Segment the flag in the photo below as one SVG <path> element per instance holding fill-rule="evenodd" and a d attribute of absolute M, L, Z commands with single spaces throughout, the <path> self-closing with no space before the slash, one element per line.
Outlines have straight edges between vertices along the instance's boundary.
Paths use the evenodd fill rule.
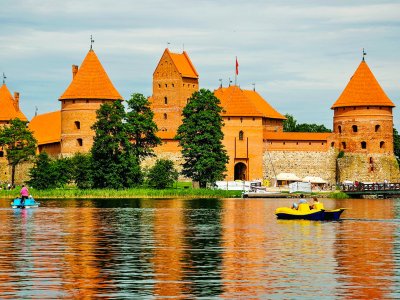
<path fill-rule="evenodd" d="M 239 67 L 238 61 L 236 56 L 236 75 L 238 75 L 239 71 L 238 69 Z"/>

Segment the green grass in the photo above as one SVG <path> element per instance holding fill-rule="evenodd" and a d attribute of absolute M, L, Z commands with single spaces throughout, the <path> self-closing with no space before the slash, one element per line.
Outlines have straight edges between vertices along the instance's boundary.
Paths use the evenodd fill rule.
<path fill-rule="evenodd" d="M 188 185 L 183 184 L 175 188 L 159 190 L 147 188 L 136 188 L 120 190 L 106 189 L 93 189 L 83 190 L 72 188 L 41 190 L 37 190 L 30 188 L 29 190 L 33 197 L 37 199 L 44 198 L 165 198 L 172 197 L 195 198 L 234 198 L 241 197 L 241 191 L 230 191 L 203 189 L 183 188 Z M 12 190 L 0 190 L 0 197 L 5 198 L 14 198 L 19 195 L 19 188 Z"/>
<path fill-rule="evenodd" d="M 329 198 L 338 199 L 346 199 L 351 198 L 345 193 L 340 191 L 336 191 L 334 192 L 333 192 L 329 194 Z"/>

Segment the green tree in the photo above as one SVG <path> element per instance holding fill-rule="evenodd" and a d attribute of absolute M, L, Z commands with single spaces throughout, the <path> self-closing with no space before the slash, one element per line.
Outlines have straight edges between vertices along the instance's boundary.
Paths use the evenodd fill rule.
<path fill-rule="evenodd" d="M 184 159 L 182 174 L 194 180 L 199 182 L 200 187 L 206 187 L 206 183 L 211 183 L 224 178 L 224 174 L 229 158 L 225 149 L 222 143 L 223 138 L 223 134 L 222 130 L 223 122 L 221 115 L 222 110 L 219 99 L 210 91 L 205 89 L 194 92 L 184 109 L 182 114 L 183 118 L 182 123 L 179 127 L 176 138 L 182 148 L 182 155 Z"/>
<path fill-rule="evenodd" d="M 157 159 L 155 164 L 149 171 L 148 178 L 148 185 L 157 189 L 164 189 L 172 186 L 174 182 L 178 179 L 178 173 L 174 166 L 173 161 L 166 159 Z"/>
<path fill-rule="evenodd" d="M 141 94 L 135 92 L 128 101 L 127 99 L 128 111 L 126 114 L 126 131 L 132 144 L 133 152 L 140 162 L 145 157 L 154 155 L 153 148 L 161 144 L 161 139 L 156 134 L 158 130 L 156 123 L 153 120 L 154 114 L 150 107 L 148 99 Z"/>
<path fill-rule="evenodd" d="M 27 122 L 21 120 L 17 118 L 12 120 L 11 120 L 9 124 L 0 129 L 0 146 L 6 148 L 6 155 L 8 163 L 11 167 L 11 184 L 14 185 L 15 177 L 15 170 L 17 165 L 24 162 L 31 160 L 35 155 L 37 142 L 32 133 L 27 126 Z"/>
<path fill-rule="evenodd" d="M 35 160 L 34 165 L 30 170 L 30 179 L 27 183 L 35 188 L 40 190 L 52 188 L 56 187 L 56 174 L 54 166 L 51 160 L 46 152 L 42 152 L 37 156 Z"/>
<path fill-rule="evenodd" d="M 295 118 L 291 115 L 290 114 L 286 114 L 286 116 L 285 114 L 286 120 L 283 121 L 283 131 L 288 132 L 331 132 L 331 130 L 327 128 L 323 125 L 314 124 L 314 123 L 310 124 L 306 123 L 297 124 L 297 122 Z"/>
<path fill-rule="evenodd" d="M 286 120 L 283 121 L 283 131 L 286 132 L 296 132 L 297 122 L 292 115 L 288 114 L 285 114 Z"/>
<path fill-rule="evenodd" d="M 73 170 L 72 159 L 70 158 L 60 158 L 51 161 L 53 171 L 54 175 L 54 187 L 65 187 L 65 186 L 73 181 Z"/>
<path fill-rule="evenodd" d="M 76 185 L 80 189 L 90 189 L 93 185 L 93 181 L 92 176 L 93 172 L 92 165 L 92 160 L 90 154 L 77 153 L 71 158 L 72 172 L 72 178 Z"/>
<path fill-rule="evenodd" d="M 125 111 L 121 101 L 113 101 L 115 102 L 103 104 L 97 112 L 97 122 L 91 127 L 95 132 L 94 142 L 91 150 L 93 174 L 93 186 L 97 188 L 110 188 L 119 189 L 129 187 L 141 182 L 142 177 L 138 160 L 131 146 L 129 138 L 126 131 L 125 118 Z"/>
<path fill-rule="evenodd" d="M 400 164 L 400 136 L 396 128 L 393 128 L 393 132 L 394 148 L 394 153 L 399 164 Z"/>

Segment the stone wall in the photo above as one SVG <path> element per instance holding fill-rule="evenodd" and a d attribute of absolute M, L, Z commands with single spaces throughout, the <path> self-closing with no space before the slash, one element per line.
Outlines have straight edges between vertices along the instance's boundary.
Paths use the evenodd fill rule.
<path fill-rule="evenodd" d="M 338 179 L 340 183 L 346 180 L 366 182 L 382 182 L 386 179 L 390 182 L 400 182 L 400 176 L 399 167 L 395 158 L 393 155 L 378 154 L 370 155 L 372 154 L 350 153 L 346 153 L 342 158 L 338 159 Z"/>
<path fill-rule="evenodd" d="M 16 168 L 15 175 L 15 183 L 16 185 L 20 185 L 30 179 L 29 175 L 29 171 L 32 167 L 34 163 L 28 162 L 27 162 L 19 164 Z M 6 160 L 1 160 L 0 163 L 0 185 L 5 185 L 9 183 L 11 183 L 11 168 L 8 164 Z"/>
<path fill-rule="evenodd" d="M 145 169 L 153 167 L 157 159 L 167 159 L 173 161 L 175 169 L 179 172 L 179 180 L 189 180 L 185 177 L 181 176 L 182 166 L 184 162 L 183 158 L 182 157 L 181 152 L 159 152 L 153 157 L 148 157 L 142 161 L 141 166 L 144 170 Z"/>
<path fill-rule="evenodd" d="M 330 183 L 335 183 L 337 151 L 332 149 L 323 152 L 311 151 L 265 151 L 263 158 L 263 179 L 274 179 L 280 173 L 293 173 L 302 178 L 306 176 L 317 176 L 322 178 Z"/>

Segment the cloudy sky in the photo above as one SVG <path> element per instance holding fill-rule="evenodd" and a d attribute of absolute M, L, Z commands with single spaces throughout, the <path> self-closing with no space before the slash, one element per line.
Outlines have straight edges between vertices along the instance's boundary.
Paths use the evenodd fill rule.
<path fill-rule="evenodd" d="M 200 76 L 200 86 L 212 90 L 218 87 L 220 77 L 225 87 L 234 76 L 236 55 L 239 62 L 238 84 L 245 89 L 251 89 L 255 82 L 256 89 L 266 100 L 282 114 L 290 113 L 300 122 L 323 124 L 331 129 L 333 112 L 329 109 L 339 96 L 362 59 L 362 48 L 367 49 L 366 61 L 385 91 L 395 104 L 395 127 L 400 128 L 400 0 L 338 0 L 334 1 L 262 0 L 171 0 L 167 1 L 137 0 L 1 0 L 0 21 L 0 75 L 3 71 L 7 75 L 6 83 L 12 93 L 18 90 L 21 94 L 20 104 L 23 112 L 31 119 L 37 106 L 39 114 L 60 109 L 59 98 L 71 81 L 71 64 L 81 64 L 90 47 L 90 34 L 95 38 L 94 49 L 115 86 L 125 99 L 135 92 L 151 95 L 153 72 L 167 44 L 172 52 L 187 51 Z"/>

